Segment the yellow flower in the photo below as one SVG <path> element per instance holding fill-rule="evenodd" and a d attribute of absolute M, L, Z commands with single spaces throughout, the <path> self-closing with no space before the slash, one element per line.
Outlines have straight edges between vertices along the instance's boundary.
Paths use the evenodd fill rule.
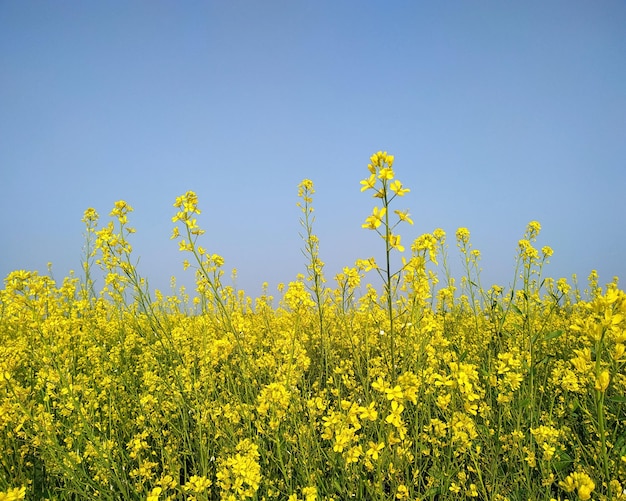
<path fill-rule="evenodd" d="M 198 494 L 203 492 L 209 488 L 212 484 L 211 480 L 200 476 L 194 475 L 189 478 L 187 482 L 183 487 L 186 492 L 193 492 Z"/>
<path fill-rule="evenodd" d="M 521 239 L 518 243 L 522 257 L 526 260 L 534 260 L 538 259 L 539 255 L 537 249 L 534 248 L 529 240 L 525 239 Z"/>
<path fill-rule="evenodd" d="M 335 437 L 335 442 L 333 448 L 334 451 L 339 453 L 343 452 L 346 447 L 353 440 L 355 433 L 355 428 L 347 427 L 342 427 Z"/>
<path fill-rule="evenodd" d="M 359 415 L 360 419 L 364 420 L 366 419 L 372 421 L 376 421 L 378 414 L 375 409 L 376 403 L 372 402 L 368 407 L 359 406 Z"/>
<path fill-rule="evenodd" d="M 26 487 L 20 487 L 18 488 L 9 489 L 9 490 L 5 492 L 0 492 L 0 501 L 16 501 L 25 499 Z"/>
<path fill-rule="evenodd" d="M 559 482 L 559 486 L 567 492 L 577 491 L 579 499 L 583 501 L 590 499 L 591 493 L 595 488 L 595 484 L 587 474 L 583 472 L 574 472 L 566 477 L 564 481 Z"/>
<path fill-rule="evenodd" d="M 379 452 L 384 448 L 385 444 L 384 442 L 377 443 L 370 441 L 368 443 L 369 447 L 367 451 L 366 450 L 366 455 L 370 457 L 374 460 L 377 460 L 379 457 Z"/>
<path fill-rule="evenodd" d="M 126 224 L 127 220 L 127 213 L 132 212 L 133 208 L 124 201 L 120 200 L 115 202 L 114 207 L 110 214 L 111 217 L 117 217 L 121 224 Z"/>
<path fill-rule="evenodd" d="M 539 222 L 535 221 L 531 221 L 528 225 L 527 227 L 527 231 L 531 239 L 535 238 L 541 230 L 541 226 Z"/>
<path fill-rule="evenodd" d="M 595 388 L 596 390 L 601 392 L 601 394 L 605 392 L 609 385 L 610 379 L 610 375 L 608 370 L 604 370 L 596 377 Z"/>
<path fill-rule="evenodd" d="M 382 219 L 386 213 L 386 208 L 384 207 L 381 208 L 375 207 L 371 215 L 366 218 L 366 222 L 362 226 L 362 228 L 371 229 L 375 229 L 379 227 L 382 223 Z"/>
<path fill-rule="evenodd" d="M 404 211 L 396 210 L 394 211 L 401 221 L 403 221 L 407 222 L 412 225 L 414 224 L 412 220 L 409 216 L 409 215 L 408 211 Z"/>
<path fill-rule="evenodd" d="M 95 209 L 93 208 L 89 208 L 84 211 L 83 219 L 82 217 L 82 222 L 87 223 L 93 223 L 97 221 L 99 217 L 99 216 Z"/>
<path fill-rule="evenodd" d="M 304 179 L 298 186 L 298 197 L 303 198 L 305 202 L 309 203 L 313 200 L 309 197 L 315 193 L 314 186 L 313 182 L 309 179 Z"/>
<path fill-rule="evenodd" d="M 389 238 L 389 244 L 391 248 L 395 248 L 396 249 L 400 252 L 404 252 L 405 248 L 400 244 L 401 236 L 399 235 L 390 235 Z"/>
<path fill-rule="evenodd" d="M 355 263 L 356 268 L 362 270 L 366 272 L 368 272 L 373 269 L 377 269 L 378 267 L 374 258 L 372 257 L 366 260 L 362 259 L 358 259 Z"/>
<path fill-rule="evenodd" d="M 363 180 L 359 183 L 363 185 L 361 188 L 361 192 L 363 192 L 369 189 L 375 189 L 376 179 L 376 178 L 375 174 L 373 174 L 367 179 Z"/>
<path fill-rule="evenodd" d="M 457 241 L 461 244 L 465 244 L 469 241 L 470 235 L 470 231 L 466 228 L 462 227 L 457 229 L 456 236 Z"/>
<path fill-rule="evenodd" d="M 386 389 L 385 392 L 387 395 L 387 399 L 390 400 L 394 400 L 401 401 L 403 398 L 403 393 L 402 388 L 398 385 L 394 386 L 396 387 Z"/>
<path fill-rule="evenodd" d="M 316 487 L 314 486 L 308 486 L 310 487 L 306 487 L 302 488 L 302 494 L 304 497 L 304 501 L 316 501 L 318 492 Z"/>
<path fill-rule="evenodd" d="M 359 459 L 359 457 L 363 454 L 362 447 L 363 446 L 358 445 L 353 447 L 348 450 L 345 456 L 346 462 L 348 464 L 353 463 L 357 463 Z"/>
<path fill-rule="evenodd" d="M 390 167 L 384 167 L 382 168 L 381 168 L 379 173 L 378 175 L 379 179 L 383 180 L 392 180 L 394 177 L 394 173 L 392 168 Z"/>
<path fill-rule="evenodd" d="M 402 187 L 402 183 L 398 180 L 394 180 L 389 186 L 392 191 L 397 195 L 399 196 L 403 196 L 407 193 L 410 192 L 410 189 Z"/>
<path fill-rule="evenodd" d="M 188 243 L 187 243 L 185 239 L 184 239 L 179 242 L 179 251 L 188 251 L 192 252 L 193 250 L 193 245 Z"/>
<path fill-rule="evenodd" d="M 402 485 L 399 485 L 397 490 L 396 497 L 398 499 L 408 499 L 409 496 L 408 489 L 405 485 L 401 484 Z"/>
<path fill-rule="evenodd" d="M 162 487 L 156 487 L 151 490 L 151 491 L 147 497 L 146 501 L 158 501 L 160 495 L 162 491 Z"/>
<path fill-rule="evenodd" d="M 385 152 L 380 151 L 370 157 L 371 165 L 381 167 L 385 164 L 390 167 L 393 165 L 394 159 L 394 155 L 389 155 Z"/>
<path fill-rule="evenodd" d="M 373 389 L 382 393 L 386 393 L 390 387 L 384 380 L 382 377 L 378 377 L 378 379 L 371 384 L 371 385 Z"/>
<path fill-rule="evenodd" d="M 220 461 L 217 473 L 216 472 L 217 483 L 222 492 L 222 499 L 226 499 L 231 495 L 237 496 L 234 499 L 240 499 L 253 498 L 259 487 L 261 479 L 261 469 L 258 461 L 259 457 L 258 446 L 248 439 L 244 439 L 237 444 L 237 453 L 228 457 L 224 460 Z M 208 480 L 203 477 L 199 477 L 204 480 Z"/>
<path fill-rule="evenodd" d="M 401 415 L 405 407 L 401 404 L 394 400 L 391 404 L 391 412 L 386 418 L 386 422 L 393 425 L 394 427 L 398 428 L 402 426 L 402 422 Z"/>

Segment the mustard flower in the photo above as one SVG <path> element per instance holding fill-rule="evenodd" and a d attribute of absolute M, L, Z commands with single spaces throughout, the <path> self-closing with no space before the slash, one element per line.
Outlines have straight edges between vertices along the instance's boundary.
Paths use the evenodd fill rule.
<path fill-rule="evenodd" d="M 359 286 L 361 281 L 361 276 L 356 268 L 352 268 L 344 267 L 343 270 L 344 275 L 346 278 L 346 282 L 349 288 L 353 289 Z"/>
<path fill-rule="evenodd" d="M 541 230 L 541 226 L 539 222 L 535 221 L 531 221 L 528 225 L 527 228 L 527 232 L 529 235 L 531 240 L 533 240 L 538 235 Z"/>
<path fill-rule="evenodd" d="M 317 500 L 318 492 L 317 487 L 313 486 L 310 486 L 302 488 L 302 496 L 304 497 L 304 501 L 315 501 Z"/>
<path fill-rule="evenodd" d="M 158 501 L 161 493 L 163 489 L 160 487 L 156 487 L 151 490 L 146 499 L 146 501 Z"/>
<path fill-rule="evenodd" d="M 394 173 L 392 168 L 390 167 L 384 167 L 380 169 L 378 176 L 378 178 L 384 181 L 387 180 L 392 180 L 394 177 Z"/>
<path fill-rule="evenodd" d="M 373 389 L 382 393 L 386 393 L 390 388 L 389 384 L 381 377 L 380 377 L 375 381 L 371 384 L 371 385 Z"/>
<path fill-rule="evenodd" d="M 398 196 L 403 196 L 407 193 L 410 192 L 410 189 L 402 187 L 402 183 L 398 180 L 394 180 L 389 186 L 390 189 Z"/>
<path fill-rule="evenodd" d="M 378 414 L 375 408 L 377 403 L 373 402 L 369 406 L 365 407 L 360 405 L 358 409 L 359 413 L 359 418 L 363 420 L 376 421 Z"/>
<path fill-rule="evenodd" d="M 539 255 L 537 249 L 534 248 L 531 243 L 528 239 L 521 239 L 518 243 L 520 250 L 522 256 L 524 260 L 530 261 L 538 259 Z"/>
<path fill-rule="evenodd" d="M 258 450 L 258 446 L 248 439 L 244 439 L 237 444 L 237 453 L 228 457 L 224 460 L 220 462 L 216 476 L 218 481 L 218 485 L 222 491 L 223 496 L 234 494 L 238 499 L 253 498 L 259 487 L 261 479 L 261 470 L 258 460 L 260 456 Z"/>
<path fill-rule="evenodd" d="M 566 278 L 559 278 L 557 281 L 557 288 L 561 293 L 565 295 L 569 293 L 571 289 L 571 287 L 568 283 Z"/>
<path fill-rule="evenodd" d="M 412 225 L 414 224 L 412 220 L 409 216 L 408 210 L 406 211 L 395 210 L 394 213 L 398 216 L 400 220 L 408 223 Z"/>
<path fill-rule="evenodd" d="M 403 393 L 402 388 L 398 385 L 394 386 L 396 387 L 386 389 L 385 391 L 388 400 L 392 400 L 401 401 L 403 398 Z"/>
<path fill-rule="evenodd" d="M 595 484 L 587 474 L 583 472 L 574 472 L 566 477 L 564 481 L 559 482 L 559 486 L 567 492 L 572 492 L 576 490 L 580 500 L 583 501 L 590 499 L 591 493 L 595 488 Z"/>
<path fill-rule="evenodd" d="M 18 488 L 9 489 L 9 490 L 5 492 L 0 492 L 0 501 L 15 501 L 24 500 L 26 492 L 26 487 L 20 487 Z"/>
<path fill-rule="evenodd" d="M 369 189 L 375 189 L 376 182 L 376 178 L 375 174 L 370 175 L 367 179 L 363 180 L 359 183 L 363 185 L 361 188 L 361 192 L 363 192 Z"/>
<path fill-rule="evenodd" d="M 595 386 L 595 390 L 600 391 L 598 392 L 604 393 L 609 385 L 610 379 L 610 375 L 608 370 L 604 370 L 596 377 Z"/>
<path fill-rule="evenodd" d="M 623 361 L 625 352 L 626 352 L 626 346 L 622 343 L 616 343 L 611 354 L 612 358 L 617 362 L 619 362 Z"/>
<path fill-rule="evenodd" d="M 388 155 L 387 152 L 379 151 L 371 156 L 370 159 L 371 163 L 370 171 L 376 167 L 381 167 L 385 164 L 390 167 L 393 165 L 394 159 L 394 155 Z"/>
<path fill-rule="evenodd" d="M 199 494 L 207 490 L 213 483 L 208 478 L 195 475 L 192 475 L 188 480 L 183 486 L 183 490 L 187 492 L 191 492 Z"/>
<path fill-rule="evenodd" d="M 357 445 L 350 448 L 345 455 L 345 459 L 347 464 L 353 463 L 357 463 L 360 457 L 363 453 L 362 447 L 361 445 Z"/>
<path fill-rule="evenodd" d="M 364 259 L 360 259 L 356 260 L 355 265 L 357 269 L 360 269 L 366 272 L 368 272 L 372 270 L 373 269 L 377 269 L 378 267 L 374 257 L 372 257 L 365 260 Z"/>
<path fill-rule="evenodd" d="M 391 404 L 391 413 L 386 417 L 385 421 L 390 424 L 397 428 L 402 427 L 402 421 L 401 414 L 405 408 L 404 405 L 400 404 L 394 399 Z"/>
<path fill-rule="evenodd" d="M 189 252 L 193 252 L 193 246 L 191 243 L 187 243 L 185 239 L 182 239 L 179 243 L 179 251 L 183 252 L 187 251 Z"/>
<path fill-rule="evenodd" d="M 396 499 L 405 500 L 403 499 L 408 499 L 409 495 L 408 488 L 403 484 L 402 484 L 398 486 L 398 487 L 396 495 Z"/>
<path fill-rule="evenodd" d="M 315 193 L 313 182 L 309 179 L 304 179 L 298 186 L 298 197 L 303 199 L 307 203 L 312 203 L 311 195 Z M 297 206 L 300 206 L 299 202 Z"/>
<path fill-rule="evenodd" d="M 84 211 L 83 217 L 81 221 L 84 223 L 92 223 L 97 222 L 99 218 L 98 214 L 94 208 L 89 208 Z"/>
<path fill-rule="evenodd" d="M 348 426 L 343 426 L 336 434 L 333 449 L 336 452 L 342 453 L 347 446 L 351 443 L 355 436 L 355 428 Z"/>
<path fill-rule="evenodd" d="M 470 234 L 469 230 L 464 227 L 462 227 L 457 229 L 456 236 L 457 241 L 461 244 L 466 244 L 469 242 Z"/>
<path fill-rule="evenodd" d="M 133 208 L 124 201 L 120 200 L 115 202 L 114 207 L 110 214 L 111 217 L 117 217 L 121 224 L 126 224 L 127 220 L 127 213 L 132 212 Z"/>
<path fill-rule="evenodd" d="M 417 404 L 417 395 L 419 388 L 419 380 L 414 373 L 409 371 L 402 374 L 398 377 L 398 383 L 401 385 L 404 399 L 408 401 L 411 401 L 414 405 Z"/>
<path fill-rule="evenodd" d="M 381 225 L 383 217 L 385 216 L 387 208 L 383 207 L 381 208 L 375 207 L 371 215 L 366 218 L 366 222 L 362 226 L 362 228 L 371 229 L 376 229 Z"/>
<path fill-rule="evenodd" d="M 370 441 L 368 443 L 369 448 L 366 452 L 367 456 L 374 460 L 376 460 L 379 458 L 379 454 L 381 450 L 385 447 L 385 443 L 383 442 L 377 443 Z"/>
<path fill-rule="evenodd" d="M 399 251 L 400 252 L 404 252 L 405 248 L 401 245 L 400 240 L 401 242 L 401 237 L 400 235 L 396 235 L 390 234 L 389 237 L 389 246 Z"/>

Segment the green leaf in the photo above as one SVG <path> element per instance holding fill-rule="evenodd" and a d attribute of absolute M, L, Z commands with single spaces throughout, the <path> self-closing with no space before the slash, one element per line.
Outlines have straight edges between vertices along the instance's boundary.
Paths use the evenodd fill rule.
<path fill-rule="evenodd" d="M 545 339 L 546 341 L 554 339 L 560 337 L 563 333 L 565 331 L 561 330 L 557 330 L 546 334 Z"/>
<path fill-rule="evenodd" d="M 562 451 L 557 455 L 557 460 L 552 463 L 555 470 L 559 472 L 570 468 L 570 466 L 574 461 L 566 452 Z"/>
<path fill-rule="evenodd" d="M 608 398 L 608 400 L 612 402 L 622 403 L 626 403 L 626 396 L 613 396 Z"/>
<path fill-rule="evenodd" d="M 441 489 L 438 487 L 433 487 L 429 489 L 424 493 L 424 496 L 428 498 L 428 497 L 433 498 L 431 497 L 436 496 L 441 493 Z"/>

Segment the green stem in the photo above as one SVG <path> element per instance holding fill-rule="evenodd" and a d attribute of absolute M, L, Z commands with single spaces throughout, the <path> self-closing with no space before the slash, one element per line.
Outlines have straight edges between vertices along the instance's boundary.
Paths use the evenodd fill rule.
<path fill-rule="evenodd" d="M 396 374 L 395 347 L 394 316 L 393 313 L 392 288 L 391 279 L 392 279 L 391 270 L 391 248 L 390 244 L 391 230 L 389 222 L 389 213 L 388 208 L 389 204 L 386 181 L 383 181 L 383 205 L 385 208 L 385 231 L 386 253 L 386 272 L 385 283 L 387 308 L 389 320 L 389 330 L 392 380 L 395 382 Z"/>

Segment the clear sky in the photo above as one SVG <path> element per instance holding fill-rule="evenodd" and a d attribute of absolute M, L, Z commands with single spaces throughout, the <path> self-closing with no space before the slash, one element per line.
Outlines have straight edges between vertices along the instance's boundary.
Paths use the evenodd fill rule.
<path fill-rule="evenodd" d="M 578 275 L 584 285 L 591 269 L 597 269 L 604 285 L 616 275 L 626 281 L 626 1 L 585 1 L 312 1 L 23 1 L 0 1 L 0 276 L 20 268 L 44 272 L 50 260 L 57 280 L 80 267 L 84 209 L 94 206 L 105 223 L 115 200 L 124 199 L 136 209 L 129 222 L 138 229 L 132 239 L 140 270 L 153 287 L 168 290 L 170 275 L 189 285 L 192 271 L 183 272 L 177 244 L 170 240 L 175 197 L 191 189 L 200 197 L 202 245 L 226 258 L 226 272 L 238 268 L 238 286 L 256 297 L 264 280 L 273 288 L 305 271 L 301 249 L 297 186 L 304 177 L 315 181 L 316 231 L 328 279 L 358 258 L 380 255 L 382 243 L 375 233 L 360 228 L 376 201 L 359 189 L 371 154 L 381 149 L 395 155 L 395 174 L 411 191 L 396 208 L 409 208 L 416 225 L 402 230 L 403 243 L 439 227 L 448 232 L 452 264 L 460 262 L 453 237 L 457 227 L 469 227 L 474 247 L 482 251 L 483 285 L 512 283 L 517 242 L 531 219 L 544 226 L 538 242 L 555 250 L 546 274 L 555 278 Z"/>

